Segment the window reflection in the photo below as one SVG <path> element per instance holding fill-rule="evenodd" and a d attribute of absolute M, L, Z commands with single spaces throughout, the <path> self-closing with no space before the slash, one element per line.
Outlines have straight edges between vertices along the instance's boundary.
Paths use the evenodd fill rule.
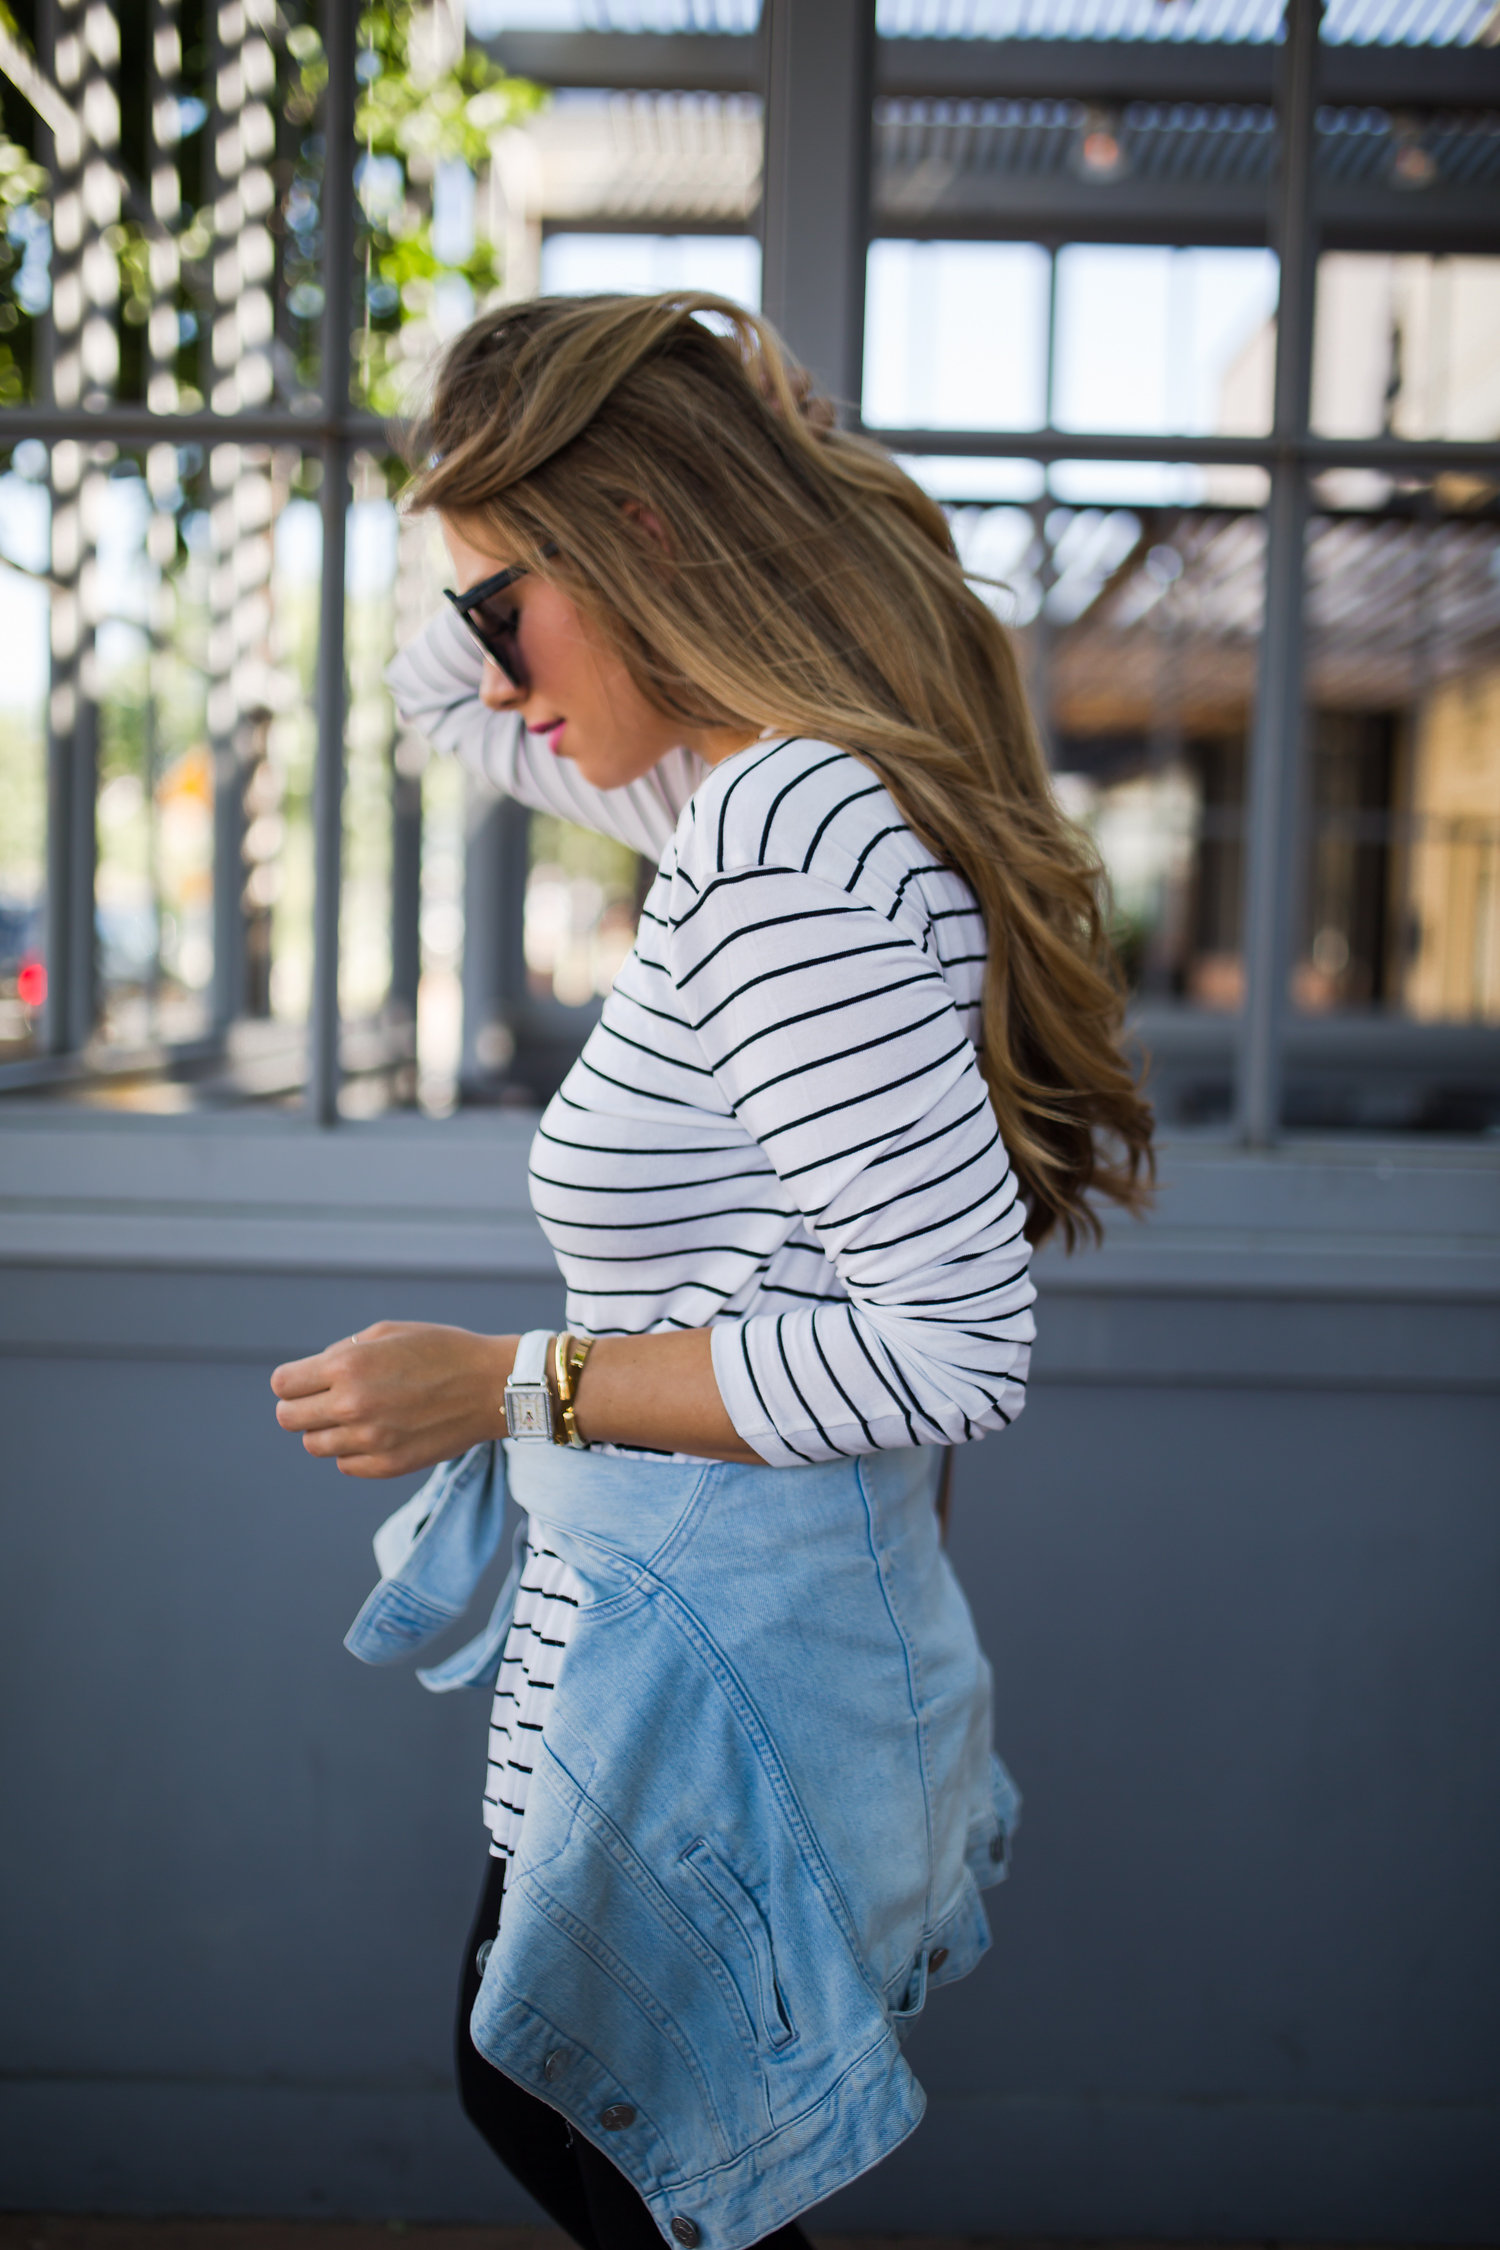
<path fill-rule="evenodd" d="M 1319 261 L 1312 388 L 1312 426 L 1323 435 L 1359 438 L 1388 433 L 1411 439 L 1490 439 L 1500 435 L 1500 258 L 1328 253 Z"/>
<path fill-rule="evenodd" d="M 0 1060 L 20 1057 L 32 1047 L 46 991 L 43 915 L 46 848 L 46 745 L 49 538 L 47 498 L 36 476 L 45 471 L 45 450 L 34 443 L 18 449 L 30 474 L 0 476 L 0 624 L 9 658 L 0 673 Z"/>
<path fill-rule="evenodd" d="M 1297 1006 L 1311 1012 L 1378 1006 L 1421 1020 L 1500 1020 L 1500 523 L 1492 502 L 1479 519 L 1440 511 L 1440 494 L 1411 495 L 1397 512 L 1319 515 L 1309 533 L 1308 682 L 1312 764 L 1306 907 L 1292 987 Z"/>
<path fill-rule="evenodd" d="M 1262 341 L 1276 303 L 1277 265 L 1271 253 L 1250 249 L 1176 249 L 1138 246 L 1074 244 L 1058 252 L 1054 422 L 1059 429 L 1157 432 L 1262 434 L 1270 427 L 1272 360 Z"/>
<path fill-rule="evenodd" d="M 634 942 L 640 904 L 654 871 L 625 845 L 544 814 L 531 816 L 524 924 L 524 946 L 528 992 L 533 999 L 554 999 L 570 1007 L 581 1007 L 605 996 Z"/>
<path fill-rule="evenodd" d="M 1032 429 L 1048 424 L 1077 431 L 1260 435 L 1270 427 L 1277 265 L 1272 253 L 1254 249 L 1190 249 L 1135 245 L 1069 244 L 1056 252 L 1054 313 L 1052 259 L 1036 244 L 885 240 L 872 244 L 868 264 L 864 415 L 869 424 L 893 427 Z"/>
<path fill-rule="evenodd" d="M 1240 906 L 1244 780 L 1262 602 L 1263 526 L 1257 510 L 1173 505 L 1065 505 L 1055 493 L 1032 507 L 955 510 L 955 538 L 970 570 L 996 581 L 990 597 L 1018 633 L 1048 743 L 1058 794 L 1066 810 L 1092 832 L 1110 875 L 1118 948 L 1131 984 L 1143 997 L 1178 998 L 1214 1011 L 1232 1011 L 1241 1001 Z M 1115 465 L 1075 465 L 1078 493 L 1112 484 Z M 1157 469 L 1158 491 L 1176 473 Z"/>
<path fill-rule="evenodd" d="M 864 410 L 866 422 L 899 427 L 1032 429 L 1047 420 L 1046 386 L 1049 258 L 1037 244 L 883 241 L 871 245 L 867 275 Z"/>

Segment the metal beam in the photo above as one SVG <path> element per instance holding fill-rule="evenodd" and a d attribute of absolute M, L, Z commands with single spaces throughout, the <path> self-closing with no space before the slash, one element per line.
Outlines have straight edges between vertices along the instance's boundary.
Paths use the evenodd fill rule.
<path fill-rule="evenodd" d="M 1269 105 L 1274 97 L 1278 46 L 1269 44 L 1089 39 L 957 39 L 882 39 L 876 54 L 876 91 L 881 95 L 944 99 L 1055 98 L 1121 102 L 1137 100 Z M 1320 49 L 1320 97 L 1324 102 L 1360 106 L 1467 108 L 1500 105 L 1500 50 L 1480 48 L 1328 46 Z"/>
<path fill-rule="evenodd" d="M 1104 188 L 1066 175 L 1045 177 L 956 173 L 952 178 L 876 165 L 873 182 L 872 239 L 1158 244 L 1182 247 L 1263 247 L 1270 241 L 1270 184 L 1125 179 Z M 1315 204 L 1323 249 L 1422 254 L 1493 254 L 1497 239 L 1494 189 L 1439 187 L 1411 193 L 1378 183 L 1320 189 Z M 725 219 L 654 203 L 634 210 L 543 218 L 543 234 L 739 236 L 759 228 L 759 214 Z"/>
<path fill-rule="evenodd" d="M 1280 1132 L 1284 1071 L 1283 1033 L 1287 1004 L 1305 730 L 1303 666 L 1308 479 L 1298 442 L 1306 436 L 1310 398 L 1317 232 L 1310 208 L 1318 83 L 1321 0 L 1288 0 L 1279 116 L 1281 153 L 1276 189 L 1276 240 L 1280 270 L 1272 434 L 1283 449 L 1272 471 L 1265 564 L 1265 599 L 1249 769 L 1243 929 L 1245 988 L 1236 1087 L 1237 1110 L 1243 1139 L 1252 1147 L 1270 1147 Z"/>
<path fill-rule="evenodd" d="M 940 99 L 1067 98 L 1104 101 L 1159 100 L 1267 105 L 1273 100 L 1277 47 L 1267 44 L 1125 40 L 881 39 L 875 44 L 874 83 L 876 95 Z M 602 90 L 760 93 L 765 83 L 765 56 L 761 36 L 728 34 L 560 33 L 510 31 L 477 43 L 507 70 L 554 87 Z M 1320 53 L 1322 99 L 1331 103 L 1409 108 L 1500 108 L 1500 47 L 1326 47 Z"/>
<path fill-rule="evenodd" d="M 947 178 L 935 167 L 903 172 L 876 167 L 871 235 L 893 239 L 1000 240 L 1260 247 L 1271 240 L 1271 183 L 1126 178 L 1104 186 L 1063 174 L 1045 176 L 957 171 Z M 1493 253 L 1499 235 L 1494 187 L 1436 187 L 1414 192 L 1376 182 L 1315 187 L 1312 204 L 1323 248 L 1414 253 Z M 656 216 L 634 223 L 658 231 L 679 230 Z"/>
<path fill-rule="evenodd" d="M 868 426 L 865 433 L 898 454 L 1030 459 L 1045 462 L 1066 459 L 1273 466 L 1290 455 L 1310 468 L 1371 467 L 1413 475 L 1433 474 L 1444 470 L 1493 477 L 1500 468 L 1500 440 L 1411 440 L 1389 437 L 1350 439 L 1312 435 L 1250 437 L 1203 434 L 1076 432 L 1052 429 L 1002 431 Z"/>
<path fill-rule="evenodd" d="M 861 391 L 869 192 L 875 0 L 766 0 L 767 92 L 762 222 L 764 310 L 821 383 L 841 402 L 857 403 Z"/>
<path fill-rule="evenodd" d="M 324 0 L 324 42 L 328 65 L 324 123 L 325 150 L 321 217 L 324 239 L 320 398 L 331 424 L 322 442 L 320 627 L 315 686 L 317 734 L 313 794 L 314 855 L 313 970 L 309 1038 L 307 1106 L 313 1121 L 325 1127 L 337 1122 L 340 1077 L 339 943 L 346 696 L 345 635 L 345 568 L 349 447 L 337 424 L 349 411 L 354 226 L 353 222 L 355 0 Z"/>
<path fill-rule="evenodd" d="M 60 407 L 43 404 L 8 407 L 5 411 L 6 443 L 32 436 L 47 441 L 74 438 L 87 445 L 97 438 L 133 448 L 161 442 L 214 444 L 219 443 L 287 445 L 312 452 L 332 438 L 350 446 L 397 452 L 403 443 L 401 426 L 363 412 L 301 414 L 282 408 L 248 409 L 225 413 L 206 411 L 157 413 L 143 406 L 109 402 L 98 406 Z"/>
<path fill-rule="evenodd" d="M 765 79 L 764 44 L 761 35 L 515 31 L 469 40 L 507 71 L 550 87 L 624 91 L 690 90 L 723 93 L 761 93 Z"/>

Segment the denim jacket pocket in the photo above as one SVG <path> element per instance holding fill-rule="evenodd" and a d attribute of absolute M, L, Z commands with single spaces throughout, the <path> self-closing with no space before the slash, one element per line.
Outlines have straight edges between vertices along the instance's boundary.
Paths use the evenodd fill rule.
<path fill-rule="evenodd" d="M 691 1870 L 717 1909 L 715 1918 L 729 1935 L 740 1940 L 735 1952 L 741 1958 L 748 1956 L 752 1974 L 755 2005 L 751 2015 L 761 2042 L 775 2054 L 794 2044 L 797 2034 L 778 1978 L 769 1929 L 753 1895 L 703 1838 L 698 1838 L 681 1855 L 681 1863 Z"/>

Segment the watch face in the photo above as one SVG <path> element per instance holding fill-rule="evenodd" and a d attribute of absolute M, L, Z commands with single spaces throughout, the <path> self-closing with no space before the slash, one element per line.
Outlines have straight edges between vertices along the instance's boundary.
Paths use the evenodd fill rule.
<path fill-rule="evenodd" d="M 543 1384 L 520 1386 L 511 1385 L 506 1389 L 504 1401 L 508 1434 L 514 1438 L 532 1438 L 550 1441 L 552 1434 L 551 1400 L 547 1385 Z"/>

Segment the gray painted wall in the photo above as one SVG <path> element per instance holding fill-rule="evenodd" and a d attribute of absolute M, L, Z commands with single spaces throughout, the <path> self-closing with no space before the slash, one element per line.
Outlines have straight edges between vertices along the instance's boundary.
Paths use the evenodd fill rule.
<path fill-rule="evenodd" d="M 999 1736 L 1028 1796 L 1014 1882 L 996 1898 L 994 1953 L 970 1983 L 936 1997 L 910 2049 L 933 2106 L 909 2145 L 818 2216 L 826 2228 L 1470 2243 L 1500 2238 L 1497 1375 L 1500 1352 L 1500 1166 L 1493 1151 L 1295 1150 L 1259 1160 L 1186 1146 L 1169 1153 L 1160 1216 L 1088 1258 L 1043 1261 L 1042 1340 L 1030 1409 L 1014 1431 L 960 1458 L 953 1548 L 996 1666 Z M 117 1120 L 13 1108 L 0 1118 L 0 1382 L 5 1610 L 0 1697 L 0 2202 L 11 2207 L 513 2219 L 530 2216 L 457 2112 L 449 2084 L 450 1992 L 484 1849 L 477 1813 L 486 1708 L 354 1664 L 339 1639 L 373 1575 L 368 1534 L 405 1488 L 346 1484 L 276 1431 L 265 1381 L 271 1363 L 392 1312 L 512 1329 L 554 1315 L 559 1297 L 523 1196 L 527 1121 L 505 1115 L 310 1134 L 287 1119 Z"/>

